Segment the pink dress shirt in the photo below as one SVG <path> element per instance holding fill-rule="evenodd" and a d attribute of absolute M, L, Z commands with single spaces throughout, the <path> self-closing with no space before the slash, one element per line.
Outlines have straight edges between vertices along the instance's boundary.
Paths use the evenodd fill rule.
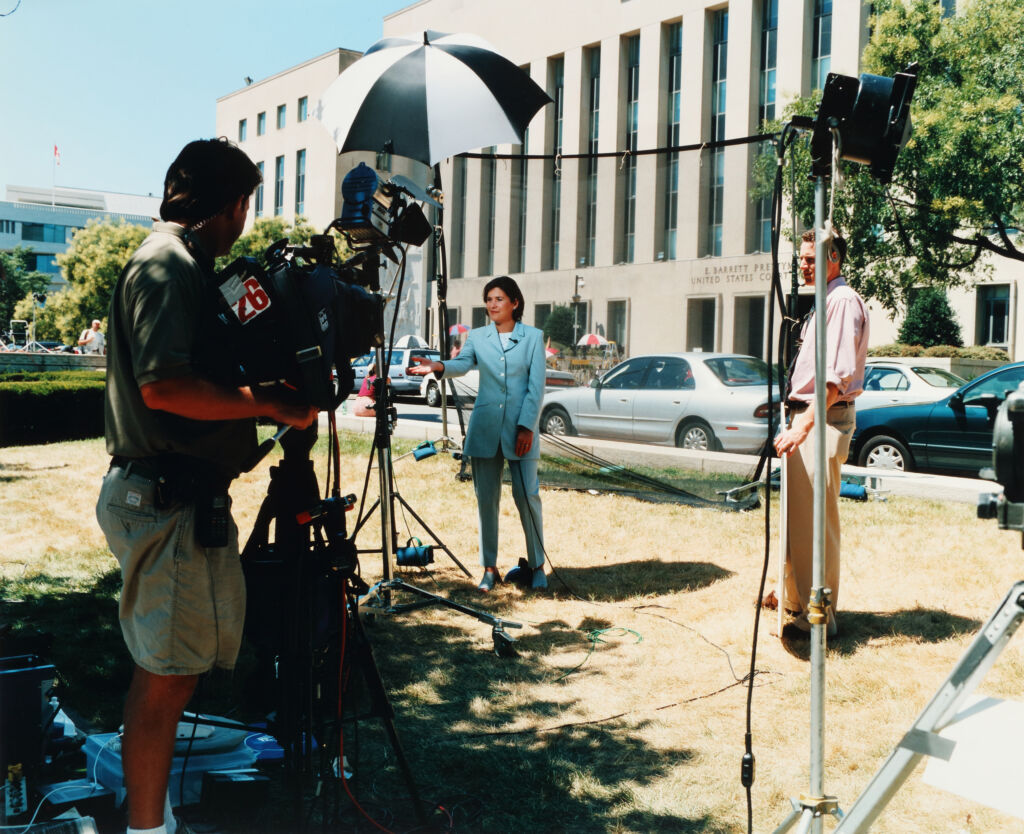
<path fill-rule="evenodd" d="M 858 294 L 846 284 L 842 276 L 838 276 L 828 284 L 826 292 L 826 381 L 835 384 L 840 394 L 838 402 L 851 402 L 862 392 L 869 335 L 869 324 L 866 306 Z M 792 371 L 789 399 L 812 403 L 815 391 L 815 313 L 807 320 L 802 335 L 802 344 Z"/>

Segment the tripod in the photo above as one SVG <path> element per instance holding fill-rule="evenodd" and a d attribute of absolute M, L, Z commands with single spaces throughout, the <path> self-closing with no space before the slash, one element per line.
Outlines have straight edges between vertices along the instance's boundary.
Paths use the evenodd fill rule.
<path fill-rule="evenodd" d="M 326 778 L 342 773 L 341 752 L 332 746 L 331 739 L 340 739 L 341 709 L 338 689 L 355 669 L 364 678 L 370 702 L 369 714 L 383 723 L 420 821 L 426 822 L 415 784 L 393 723 L 394 714 L 355 605 L 357 593 L 367 588 L 356 575 L 358 561 L 353 542 L 346 536 L 344 514 L 347 501 L 337 494 L 322 501 L 309 454 L 317 438 L 316 422 L 306 430 L 289 432 L 280 436 L 285 458 L 271 470 L 270 486 L 241 557 L 249 596 L 245 632 L 256 648 L 263 668 L 274 682 L 277 708 L 274 732 L 285 751 L 286 769 L 295 792 L 296 819 L 306 819 L 301 809 L 303 781 L 308 777 Z M 336 674 L 342 658 L 346 661 L 347 674 Z M 270 521 L 274 521 L 274 542 L 269 542 Z M 330 718 L 328 711 L 332 702 L 338 705 Z M 314 760 L 314 751 L 320 750 L 319 767 Z"/>
<path fill-rule="evenodd" d="M 841 819 L 834 834 L 857 834 L 868 831 L 881 812 L 910 775 L 922 757 L 933 756 L 948 760 L 956 743 L 937 734 L 955 719 L 958 708 L 970 696 L 992 666 L 1024 619 L 1024 582 L 1017 582 L 1011 588 L 954 667 L 952 671 L 845 816 L 836 809 L 826 809 Z M 777 831 L 787 831 L 804 813 L 803 806 L 794 801 L 794 810 Z"/>
<path fill-rule="evenodd" d="M 394 410 L 390 403 L 383 350 L 378 348 L 375 359 L 376 379 L 374 384 L 376 420 L 373 446 L 364 481 L 361 507 L 365 502 L 372 463 L 376 454 L 380 490 L 378 499 L 361 515 L 353 532 L 353 539 L 375 511 L 379 510 L 381 519 L 381 547 L 358 552 L 382 552 L 382 580 L 369 589 L 364 601 L 382 613 L 396 614 L 431 605 L 440 605 L 467 615 L 492 626 L 492 636 L 495 653 L 502 657 L 515 656 L 514 639 L 505 629 L 523 627 L 520 623 L 512 622 L 412 585 L 392 575 L 392 557 L 396 552 L 398 544 L 397 525 L 395 519 L 395 502 L 399 503 L 416 521 L 467 577 L 472 577 L 468 570 L 395 488 L 392 464 L 391 434 L 393 426 Z M 393 604 L 392 591 L 404 591 L 419 597 L 413 603 Z"/>

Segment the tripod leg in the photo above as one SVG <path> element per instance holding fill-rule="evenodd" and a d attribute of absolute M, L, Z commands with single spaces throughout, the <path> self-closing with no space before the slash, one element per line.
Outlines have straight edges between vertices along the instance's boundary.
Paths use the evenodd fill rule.
<path fill-rule="evenodd" d="M 1014 585 L 976 637 L 896 748 L 849 810 L 835 832 L 844 834 L 866 832 L 909 776 L 924 755 L 941 755 L 944 748 L 952 749 L 952 743 L 936 735 L 955 717 L 960 706 L 976 688 L 1024 619 L 1024 581 Z"/>
<path fill-rule="evenodd" d="M 415 779 L 401 744 L 393 721 L 394 711 L 389 700 L 368 639 L 363 628 L 355 602 L 356 597 L 353 593 L 349 598 L 354 601 L 349 605 L 351 651 L 353 652 L 352 662 L 357 664 L 362 673 L 370 697 L 373 714 L 380 719 L 384 727 L 407 788 L 410 798 L 413 802 L 418 822 L 422 825 L 426 825 L 427 817 L 415 783 Z"/>
<path fill-rule="evenodd" d="M 452 552 L 441 540 L 437 535 L 415 511 L 403 497 L 398 492 L 394 492 L 393 497 L 400 502 L 403 507 L 409 512 L 437 544 L 440 549 L 444 551 L 466 576 L 472 578 L 472 574 L 455 556 Z"/>

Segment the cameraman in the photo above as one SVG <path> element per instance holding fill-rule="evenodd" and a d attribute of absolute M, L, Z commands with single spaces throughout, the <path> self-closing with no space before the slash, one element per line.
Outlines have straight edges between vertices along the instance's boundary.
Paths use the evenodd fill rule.
<path fill-rule="evenodd" d="M 199 140 L 187 144 L 166 173 L 160 221 L 126 264 L 113 293 L 110 309 L 105 413 L 107 450 L 113 457 L 96 506 L 99 523 L 121 567 L 123 583 L 118 619 L 135 667 L 125 706 L 122 757 L 129 802 L 129 833 L 174 831 L 176 823 L 165 800 L 177 724 L 201 674 L 215 667 L 232 669 L 240 646 L 246 595 L 238 556 L 237 529 L 230 517 L 227 487 L 256 446 L 255 417 L 265 416 L 303 430 L 316 418 L 316 408 L 287 403 L 216 382 L 223 353 L 213 341 L 210 285 L 215 257 L 227 254 L 244 227 L 250 195 L 262 179 L 257 168 L 240 149 L 224 140 Z"/>

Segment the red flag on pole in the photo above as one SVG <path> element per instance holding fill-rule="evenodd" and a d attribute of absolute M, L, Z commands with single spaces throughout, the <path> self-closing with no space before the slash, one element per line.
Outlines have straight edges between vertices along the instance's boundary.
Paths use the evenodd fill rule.
<path fill-rule="evenodd" d="M 53 149 L 54 159 L 56 165 L 60 165 L 60 153 L 57 145 L 55 144 Z"/>

